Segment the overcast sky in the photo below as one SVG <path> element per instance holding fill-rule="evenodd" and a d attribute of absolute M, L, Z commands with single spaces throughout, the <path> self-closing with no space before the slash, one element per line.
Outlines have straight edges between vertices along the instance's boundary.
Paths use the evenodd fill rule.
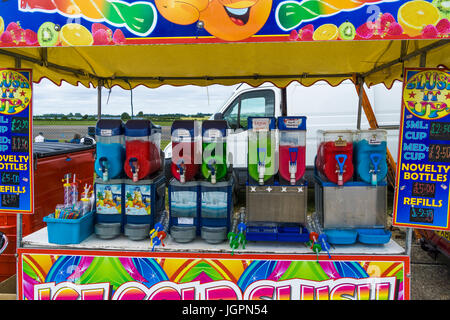
<path fill-rule="evenodd" d="M 237 86 L 227 86 L 214 85 L 207 87 L 185 86 L 181 87 L 163 86 L 156 89 L 151 89 L 141 86 L 133 89 L 133 105 L 135 116 L 138 112 L 162 114 L 173 113 L 195 114 L 199 112 L 206 113 L 214 113 L 228 98 Z M 59 88 L 46 78 L 39 83 L 34 85 L 34 94 L 33 113 L 38 116 L 47 113 L 66 113 L 97 114 L 97 89 L 84 87 L 83 85 L 73 86 L 64 82 Z M 116 86 L 112 90 L 108 101 L 109 89 L 102 89 L 102 110 L 104 114 L 120 114 L 124 112 L 131 113 L 130 91 Z"/>

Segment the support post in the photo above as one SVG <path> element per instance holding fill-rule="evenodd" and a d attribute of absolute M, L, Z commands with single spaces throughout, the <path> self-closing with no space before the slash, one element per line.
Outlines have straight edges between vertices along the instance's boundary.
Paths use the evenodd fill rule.
<path fill-rule="evenodd" d="M 97 93 L 97 120 L 99 120 L 101 119 L 102 109 L 102 90 L 103 82 L 102 80 L 98 80 Z"/>
<path fill-rule="evenodd" d="M 16 251 L 15 255 L 16 261 L 16 299 L 19 300 L 18 291 L 19 280 L 18 273 L 18 260 L 19 258 L 17 253 L 17 249 L 21 248 L 22 244 L 22 232 L 23 234 L 22 227 L 22 214 L 17 212 L 16 217 Z M 20 70 L 21 66 L 21 61 L 20 57 L 15 57 L 15 68 Z"/>
<path fill-rule="evenodd" d="M 357 77 L 357 81 L 359 82 L 358 99 L 358 103 L 357 120 L 357 129 L 359 130 L 361 129 L 361 125 L 362 107 L 363 100 L 364 86 L 363 88 L 364 82 L 364 78 L 360 77 Z"/>

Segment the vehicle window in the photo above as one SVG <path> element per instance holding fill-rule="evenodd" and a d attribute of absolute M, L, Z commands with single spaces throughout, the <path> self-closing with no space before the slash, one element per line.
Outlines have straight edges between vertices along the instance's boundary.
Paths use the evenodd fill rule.
<path fill-rule="evenodd" d="M 239 97 L 238 97 L 225 112 L 223 115 L 224 121 L 225 119 L 228 123 L 228 124 L 231 129 L 237 129 L 239 110 L 239 101 L 240 101 Z"/>
<path fill-rule="evenodd" d="M 239 118 L 240 127 L 247 129 L 247 118 L 250 117 L 262 116 L 265 117 L 270 117 L 274 116 L 274 101 L 275 99 L 273 90 L 260 90 L 262 91 L 250 92 L 246 93 L 241 96 L 241 100 Z"/>

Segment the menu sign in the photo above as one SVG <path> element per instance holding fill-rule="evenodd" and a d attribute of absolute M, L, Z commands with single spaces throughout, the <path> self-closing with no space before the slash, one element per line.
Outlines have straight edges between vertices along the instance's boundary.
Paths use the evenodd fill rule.
<path fill-rule="evenodd" d="M 450 202 L 450 72 L 443 69 L 435 69 L 415 68 L 413 69 L 405 69 L 405 77 L 403 89 L 396 182 L 396 189 L 394 201 L 393 224 L 398 226 L 409 227 L 418 227 L 426 229 L 449 230 Z"/>
<path fill-rule="evenodd" d="M 33 159 L 32 146 L 32 77 L 31 70 L 27 69 L 0 69 L 0 212 L 17 213 L 33 213 L 33 167 L 32 163 Z"/>

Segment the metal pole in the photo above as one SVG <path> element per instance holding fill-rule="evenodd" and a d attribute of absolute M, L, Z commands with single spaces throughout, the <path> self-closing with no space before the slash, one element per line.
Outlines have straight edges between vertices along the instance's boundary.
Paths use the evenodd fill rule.
<path fill-rule="evenodd" d="M 100 80 L 98 81 L 97 94 L 98 94 L 97 101 L 97 120 L 99 120 L 101 119 L 102 109 L 102 102 L 101 100 L 102 96 L 101 92 L 102 88 L 102 80 Z"/>
<path fill-rule="evenodd" d="M 16 300 L 19 300 L 18 291 L 19 282 L 18 281 L 18 275 L 17 277 L 18 271 L 18 262 L 19 257 L 18 256 L 17 249 L 21 248 L 22 244 L 22 214 L 18 213 L 16 215 L 16 251 L 15 255 L 16 261 Z M 20 70 L 21 66 L 21 60 L 18 56 L 15 59 L 15 68 Z"/>
<path fill-rule="evenodd" d="M 406 254 L 410 257 L 411 257 L 412 239 L 413 228 L 407 228 L 406 231 L 405 248 Z M 421 67 L 425 67 L 426 65 L 426 57 L 427 53 L 425 52 L 423 52 L 422 54 L 421 52 L 419 66 Z"/>
<path fill-rule="evenodd" d="M 357 129 L 359 130 L 361 129 L 361 125 L 362 107 L 363 95 L 364 89 L 363 84 L 364 86 L 364 78 L 360 77 L 358 77 L 358 81 L 360 86 L 359 88 L 358 97 L 359 98 L 358 103 L 357 123 Z"/>

